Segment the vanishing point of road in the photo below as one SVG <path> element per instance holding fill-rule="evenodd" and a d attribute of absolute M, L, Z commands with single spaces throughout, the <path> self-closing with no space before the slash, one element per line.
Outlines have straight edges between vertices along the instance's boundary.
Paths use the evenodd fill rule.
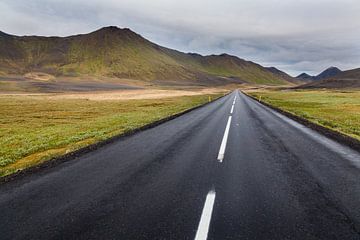
<path fill-rule="evenodd" d="M 234 91 L 229 95 L 158 126 L 121 139 L 74 159 L 0 185 L 0 239 L 205 239 L 264 239 L 268 240 L 301 239 L 347 240 L 360 238 L 360 153 L 333 141 L 314 131 L 262 105 L 238 91 Z"/>

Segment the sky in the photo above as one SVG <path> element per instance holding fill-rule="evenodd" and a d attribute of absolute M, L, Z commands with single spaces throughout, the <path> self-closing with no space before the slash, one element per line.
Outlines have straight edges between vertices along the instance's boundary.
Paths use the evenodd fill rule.
<path fill-rule="evenodd" d="M 226 53 L 259 63 L 265 66 L 274 66 L 294 76 L 302 72 L 306 72 L 314 75 L 331 66 L 336 66 L 343 70 L 360 67 L 360 0 L 175 0 L 30 0 L 1 0 L 0 5 L 1 18 L 0 23 L 0 31 L 16 35 L 66 36 L 81 33 L 87 33 L 102 27 L 111 25 L 123 28 L 129 28 L 146 38 L 160 45 L 186 52 L 196 52 L 204 55 Z"/>

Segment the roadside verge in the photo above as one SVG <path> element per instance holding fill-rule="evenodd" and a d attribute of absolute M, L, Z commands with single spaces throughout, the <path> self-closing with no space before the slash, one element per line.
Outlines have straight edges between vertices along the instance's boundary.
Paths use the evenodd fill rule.
<path fill-rule="evenodd" d="M 337 142 L 341 144 L 343 144 L 355 150 L 360 152 L 360 141 L 356 139 L 344 134 L 329 128 L 322 126 L 304 118 L 298 116 L 294 114 L 279 108 L 258 99 L 243 91 L 240 91 L 244 94 L 254 100 L 280 113 L 302 124 L 311 129 L 316 131 Z"/>
<path fill-rule="evenodd" d="M 36 172 L 42 169 L 49 168 L 60 164 L 61 163 L 71 160 L 84 154 L 95 150 L 103 146 L 126 137 L 130 136 L 139 132 L 159 125 L 163 123 L 171 120 L 194 110 L 200 108 L 225 96 L 230 93 L 226 93 L 228 94 L 218 96 L 214 101 L 210 101 L 210 98 L 205 104 L 193 105 L 193 107 L 189 106 L 187 107 L 191 107 L 185 110 L 181 109 L 177 114 L 174 110 L 172 114 L 166 117 L 160 119 L 132 129 L 127 130 L 121 133 L 114 136 L 110 136 L 104 140 L 100 140 L 96 142 L 83 147 L 61 155 L 52 157 L 45 161 L 40 163 L 17 171 L 4 176 L 0 177 L 0 182 L 7 182 L 28 174 Z"/>

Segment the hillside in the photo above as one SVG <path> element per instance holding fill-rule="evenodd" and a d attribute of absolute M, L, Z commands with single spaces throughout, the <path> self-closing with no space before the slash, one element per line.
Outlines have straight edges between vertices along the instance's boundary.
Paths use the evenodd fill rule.
<path fill-rule="evenodd" d="M 300 84 L 304 82 L 299 79 L 295 78 L 289 75 L 285 72 L 278 69 L 274 67 L 266 67 L 266 69 L 274 74 L 279 77 L 286 80 L 286 81 L 296 84 Z"/>
<path fill-rule="evenodd" d="M 223 84 L 229 82 L 243 82 L 265 84 L 285 84 L 286 80 L 266 69 L 258 64 L 225 54 L 219 55 L 202 56 L 197 54 L 187 54 L 157 45 L 147 40 L 129 29 L 122 29 L 115 27 L 106 27 L 91 33 L 66 37 L 13 36 L 0 32 L 0 75 L 22 75 L 32 72 L 39 72 L 53 75 L 57 77 L 62 76 L 70 77 L 87 76 L 101 76 L 142 80 L 153 82 L 164 81 L 190 82 L 196 84 Z"/>
<path fill-rule="evenodd" d="M 332 89 L 339 88 L 360 88 L 360 68 L 359 68 L 351 70 L 345 71 L 344 71 L 334 76 L 327 79 L 322 80 L 309 83 L 296 87 L 299 88 L 305 89 L 316 88 L 334 88 Z"/>

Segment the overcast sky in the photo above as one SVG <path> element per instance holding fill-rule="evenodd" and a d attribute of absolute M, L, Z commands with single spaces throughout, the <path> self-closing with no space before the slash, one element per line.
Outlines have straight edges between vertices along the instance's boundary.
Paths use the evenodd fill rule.
<path fill-rule="evenodd" d="M 265 66 L 275 66 L 293 75 L 303 72 L 316 74 L 330 66 L 339 66 L 342 70 L 360 67 L 360 0 L 30 0 L 0 0 L 0 30 L 14 35 L 52 35 L 63 36 L 94 31 L 98 28 L 111 25 L 130 28 L 150 40 L 164 46 L 187 52 L 195 52 L 203 54 L 218 54 L 224 52 L 257 62 Z"/>

